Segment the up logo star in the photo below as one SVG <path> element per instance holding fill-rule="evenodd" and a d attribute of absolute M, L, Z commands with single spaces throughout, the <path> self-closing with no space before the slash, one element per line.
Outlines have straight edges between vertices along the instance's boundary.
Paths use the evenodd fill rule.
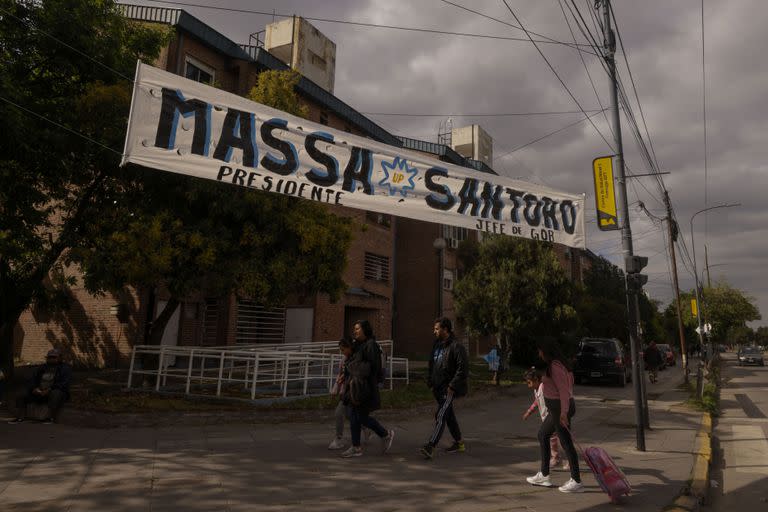
<path fill-rule="evenodd" d="M 408 165 L 407 160 L 397 156 L 392 162 L 384 161 L 380 162 L 385 176 L 379 181 L 379 185 L 388 189 L 390 196 L 399 194 L 406 198 L 409 190 L 415 190 L 415 179 L 418 174 L 418 169 Z"/>

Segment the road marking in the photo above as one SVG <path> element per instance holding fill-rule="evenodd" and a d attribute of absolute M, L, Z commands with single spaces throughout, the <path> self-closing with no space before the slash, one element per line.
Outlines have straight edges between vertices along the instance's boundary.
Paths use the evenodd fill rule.
<path fill-rule="evenodd" d="M 766 418 L 766 416 L 747 395 L 743 394 L 735 394 L 735 398 L 742 408 L 746 414 L 748 418 Z"/>

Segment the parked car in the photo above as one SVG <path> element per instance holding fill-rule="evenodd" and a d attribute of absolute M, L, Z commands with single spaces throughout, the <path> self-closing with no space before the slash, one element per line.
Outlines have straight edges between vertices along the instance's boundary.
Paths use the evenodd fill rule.
<path fill-rule="evenodd" d="M 749 364 L 755 364 L 760 366 L 764 366 L 763 352 L 760 347 L 750 346 L 748 347 L 743 347 L 739 350 L 738 355 L 738 365 L 741 366 Z"/>
<path fill-rule="evenodd" d="M 584 338 L 579 344 L 574 367 L 574 376 L 576 381 L 580 383 L 591 381 L 608 381 L 613 382 L 623 387 L 631 380 L 631 367 L 621 344 L 617 339 L 597 338 Z"/>
<path fill-rule="evenodd" d="M 666 344 L 657 344 L 658 349 L 661 351 L 663 360 L 666 366 L 676 366 L 676 355 L 674 351 L 670 345 Z"/>

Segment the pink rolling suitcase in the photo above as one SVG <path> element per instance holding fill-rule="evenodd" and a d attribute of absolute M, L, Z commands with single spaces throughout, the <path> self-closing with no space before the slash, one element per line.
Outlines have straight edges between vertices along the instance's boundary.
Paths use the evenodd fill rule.
<path fill-rule="evenodd" d="M 631 487 L 625 475 L 621 470 L 614 462 L 604 449 L 597 447 L 589 447 L 583 451 L 583 456 L 588 466 L 589 466 L 602 489 L 608 494 L 612 503 L 617 503 L 621 495 L 629 495 L 631 491 Z"/>

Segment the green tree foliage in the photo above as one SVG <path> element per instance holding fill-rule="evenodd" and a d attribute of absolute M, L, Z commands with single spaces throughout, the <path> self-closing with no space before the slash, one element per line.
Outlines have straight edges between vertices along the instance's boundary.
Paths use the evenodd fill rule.
<path fill-rule="evenodd" d="M 301 104 L 295 92 L 295 88 L 301 78 L 300 74 L 293 70 L 285 70 L 283 71 L 271 70 L 260 73 L 257 85 L 251 89 L 248 96 L 251 100 L 300 117 L 307 117 L 308 113 L 308 109 L 305 105 Z"/>
<path fill-rule="evenodd" d="M 113 2 L 108 0 L 48 0 L 37 2 L 0 1 L 0 117 L 3 136 L 0 140 L 0 363 L 12 372 L 12 331 L 21 313 L 35 301 L 50 305 L 55 288 L 69 283 L 61 271 L 61 256 L 82 239 L 82 229 L 90 217 L 103 208 L 108 196 L 123 188 L 118 167 L 128 109 L 129 77 L 133 75 L 137 58 L 153 60 L 168 39 L 168 30 L 130 23 L 117 12 Z M 80 132 L 96 141 L 90 142 L 72 132 Z"/>
<path fill-rule="evenodd" d="M 575 312 L 572 306 L 573 288 L 558 261 L 550 244 L 503 236 L 489 236 L 477 246 L 477 260 L 468 267 L 464 276 L 457 281 L 454 292 L 455 303 L 459 315 L 473 332 L 498 336 L 503 348 L 514 361 L 529 363 L 535 355 L 534 340 L 540 336 L 559 335 L 574 328 Z"/>
<path fill-rule="evenodd" d="M 754 298 L 733 287 L 725 281 L 720 281 L 713 286 L 703 288 L 701 296 L 703 308 L 699 308 L 704 320 L 713 326 L 711 335 L 714 342 L 727 344 L 733 342 L 729 337 L 729 332 L 737 333 L 739 327 L 746 326 L 747 322 L 762 319 L 761 315 L 756 305 Z M 695 295 L 694 290 L 686 293 L 681 293 L 681 297 L 684 323 L 688 328 L 695 329 L 698 325 L 698 319 L 692 315 L 690 304 Z"/>
<path fill-rule="evenodd" d="M 585 276 L 584 287 L 580 291 L 576 306 L 582 336 L 614 338 L 621 340 L 626 340 L 628 331 L 626 298 L 624 272 L 604 258 L 600 257 L 592 262 L 592 266 Z"/>
<path fill-rule="evenodd" d="M 711 287 L 704 288 L 703 292 L 704 312 L 704 317 L 712 326 L 712 337 L 715 342 L 722 343 L 730 343 L 734 341 L 727 338 L 728 334 L 741 327 L 745 327 L 747 322 L 761 319 L 760 313 L 753 298 L 724 281 L 720 281 Z"/>

